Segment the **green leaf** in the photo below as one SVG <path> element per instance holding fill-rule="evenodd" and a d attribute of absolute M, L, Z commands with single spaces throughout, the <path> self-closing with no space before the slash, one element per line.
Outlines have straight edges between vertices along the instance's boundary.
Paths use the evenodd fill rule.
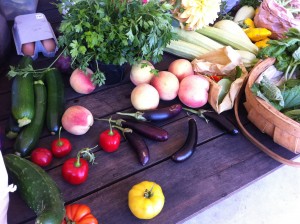
<path fill-rule="evenodd" d="M 290 88 L 285 88 L 282 90 L 282 94 L 284 101 L 284 108 L 292 108 L 296 106 L 300 105 L 300 85 L 295 85 L 294 87 Z"/>
<path fill-rule="evenodd" d="M 297 50 L 293 52 L 292 56 L 296 61 L 300 61 L 300 48 L 299 46 Z"/>
<path fill-rule="evenodd" d="M 298 122 L 300 122 L 300 109 L 296 109 L 292 110 L 289 110 L 284 112 L 285 115 L 294 120 Z"/>
<path fill-rule="evenodd" d="M 235 77 L 236 75 L 235 79 L 237 79 L 241 77 L 242 73 L 242 69 L 238 66 L 236 66 L 236 73 Z"/>
<path fill-rule="evenodd" d="M 83 31 L 83 29 L 81 24 L 77 24 L 76 26 L 75 24 L 75 30 L 78 34 L 79 33 Z"/>

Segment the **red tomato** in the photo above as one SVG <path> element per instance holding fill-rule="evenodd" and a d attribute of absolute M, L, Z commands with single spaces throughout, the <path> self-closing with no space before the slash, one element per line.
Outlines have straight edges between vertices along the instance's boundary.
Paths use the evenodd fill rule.
<path fill-rule="evenodd" d="M 99 137 L 99 144 L 102 149 L 107 152 L 112 152 L 116 151 L 119 147 L 121 139 L 121 136 L 117 130 L 113 129 L 108 129 L 101 133 Z"/>
<path fill-rule="evenodd" d="M 51 162 L 53 158 L 51 151 L 45 148 L 37 148 L 33 150 L 31 154 L 31 161 L 36 164 L 42 167 L 48 166 Z"/>
<path fill-rule="evenodd" d="M 89 167 L 88 163 L 85 159 L 81 158 L 71 158 L 67 160 L 66 160 L 62 167 L 62 175 L 65 180 L 71 184 L 76 185 L 78 185 L 86 181 L 87 180 Z"/>
<path fill-rule="evenodd" d="M 69 140 L 65 138 L 60 138 L 55 140 L 54 140 L 51 145 L 51 150 L 54 156 L 58 158 L 64 157 L 65 156 L 71 152 L 72 148 L 72 146 Z"/>
<path fill-rule="evenodd" d="M 98 224 L 98 222 L 96 218 L 91 214 L 91 210 L 87 205 L 83 204 L 73 204 L 65 206 L 66 212 L 66 219 L 72 222 L 72 223 L 81 224 Z"/>

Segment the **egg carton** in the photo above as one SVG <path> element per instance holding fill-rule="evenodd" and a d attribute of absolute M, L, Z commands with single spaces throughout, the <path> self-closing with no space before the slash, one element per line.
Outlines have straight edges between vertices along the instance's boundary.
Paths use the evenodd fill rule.
<path fill-rule="evenodd" d="M 34 53 L 29 55 L 32 57 L 33 61 L 38 58 L 39 53 L 41 53 L 46 57 L 54 57 L 58 49 L 58 43 L 55 35 L 52 28 L 45 15 L 41 13 L 33 13 L 31 14 L 20 15 L 14 18 L 14 24 L 12 28 L 12 32 L 16 48 L 16 50 L 18 55 L 25 55 L 22 50 L 22 46 L 24 51 L 24 47 L 34 44 Z M 48 52 L 43 43 L 49 43 L 53 45 L 53 40 L 55 46 L 48 46 L 54 50 Z"/>

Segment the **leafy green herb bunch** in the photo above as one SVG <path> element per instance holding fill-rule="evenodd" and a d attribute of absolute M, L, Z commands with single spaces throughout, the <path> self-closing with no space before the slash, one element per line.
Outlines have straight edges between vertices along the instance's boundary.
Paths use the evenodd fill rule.
<path fill-rule="evenodd" d="M 172 15 L 170 12 L 172 5 L 164 1 L 154 0 L 150 0 L 144 5 L 141 0 L 77 0 L 72 2 L 72 0 L 62 0 L 57 6 L 62 15 L 64 10 L 68 11 L 64 14 L 59 28 L 60 34 L 58 38 L 59 46 L 64 47 L 66 55 L 71 56 L 72 62 L 72 67 L 80 68 L 85 71 L 90 63 L 99 61 L 105 64 L 121 65 L 125 63 L 132 65 L 143 60 L 148 60 L 156 63 L 162 60 L 163 51 L 170 41 L 177 38 L 172 26 Z M 94 83 L 100 85 L 105 84 L 105 77 L 98 67 L 91 79 Z"/>

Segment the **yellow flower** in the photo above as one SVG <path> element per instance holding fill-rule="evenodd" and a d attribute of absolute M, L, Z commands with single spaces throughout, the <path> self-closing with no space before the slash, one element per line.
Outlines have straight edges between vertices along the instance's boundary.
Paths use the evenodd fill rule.
<path fill-rule="evenodd" d="M 218 13 L 220 12 L 220 8 L 221 0 L 182 0 L 180 8 L 175 10 L 174 13 L 175 17 L 179 20 L 181 27 L 190 30 L 194 30 L 199 29 L 212 23 L 218 18 Z"/>

